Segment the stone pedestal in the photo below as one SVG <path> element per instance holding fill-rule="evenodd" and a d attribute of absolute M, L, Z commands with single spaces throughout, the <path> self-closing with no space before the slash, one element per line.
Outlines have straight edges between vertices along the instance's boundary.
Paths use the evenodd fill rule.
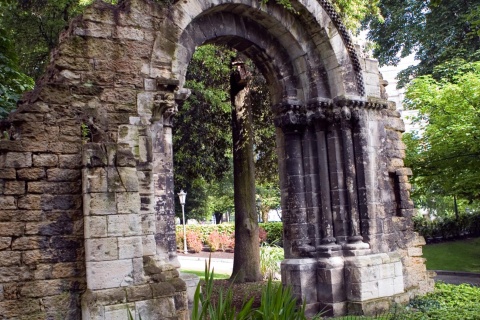
<path fill-rule="evenodd" d="M 369 254 L 344 256 L 341 250 L 336 256 L 315 258 L 297 259 L 288 259 L 282 262 L 282 283 L 293 286 L 293 292 L 301 301 L 305 301 L 309 315 L 314 315 L 319 312 L 328 316 L 341 316 L 347 314 L 364 314 L 368 315 L 388 311 L 392 304 L 399 301 L 404 301 L 404 284 L 403 267 L 400 255 L 396 253 L 389 253 Z"/>

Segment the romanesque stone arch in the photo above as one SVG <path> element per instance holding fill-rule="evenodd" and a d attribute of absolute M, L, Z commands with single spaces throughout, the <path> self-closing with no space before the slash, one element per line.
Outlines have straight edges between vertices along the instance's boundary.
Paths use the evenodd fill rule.
<path fill-rule="evenodd" d="M 101 319 L 126 316 L 125 304 L 144 319 L 175 319 L 188 317 L 186 282 L 179 277 L 175 243 L 171 121 L 178 106 L 189 96 L 188 88 L 183 88 L 186 69 L 196 46 L 211 42 L 227 44 L 251 58 L 263 72 L 269 84 L 275 116 L 284 219 L 284 243 L 286 260 L 282 263 L 282 282 L 291 286 L 312 314 L 326 307 L 335 315 L 351 312 L 369 313 L 431 289 L 432 284 L 421 257 L 422 240 L 412 230 L 410 218 L 414 209 L 409 197 L 408 169 L 403 167 L 404 147 L 400 139 L 404 125 L 394 107 L 382 97 L 377 62 L 360 56 L 332 6 L 325 0 L 292 0 L 293 12 L 273 3 L 262 4 L 255 0 L 185 0 L 162 6 L 148 0 L 126 0 L 114 7 L 98 0 L 73 22 L 63 35 L 46 73 L 32 92 L 25 95 L 17 111 L 10 116 L 10 140 L 0 140 L 0 306 L 6 318 L 30 318 Z M 81 135 L 86 125 L 90 133 Z"/>

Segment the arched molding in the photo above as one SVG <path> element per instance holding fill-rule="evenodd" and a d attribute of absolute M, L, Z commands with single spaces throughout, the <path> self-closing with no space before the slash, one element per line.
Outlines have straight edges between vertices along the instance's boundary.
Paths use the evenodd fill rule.
<path fill-rule="evenodd" d="M 234 3 L 227 1 L 217 2 L 198 0 L 176 2 L 163 24 L 168 33 L 167 37 L 172 46 L 165 46 L 165 33 L 161 34 L 162 39 L 157 39 L 152 58 L 153 69 L 155 74 L 155 60 L 164 60 L 161 56 L 173 56 L 173 62 L 165 72 L 178 79 L 183 86 L 188 60 L 196 47 L 181 41 L 190 37 L 191 27 L 195 25 L 196 39 L 195 46 L 201 45 L 198 35 L 202 30 L 202 26 L 211 26 L 211 22 L 216 22 L 215 28 L 209 27 L 203 38 L 207 41 L 225 35 L 242 37 L 254 20 L 256 27 L 260 27 L 263 35 L 275 40 L 270 42 L 279 44 L 293 70 L 295 80 L 288 79 L 281 91 L 285 93 L 292 87 L 304 89 L 295 96 L 305 103 L 318 97 L 329 98 L 346 95 L 361 96 L 365 94 L 362 71 L 354 48 L 347 31 L 337 16 L 330 17 L 334 12 L 328 2 L 306 1 L 291 1 L 297 13 L 293 13 L 274 3 L 263 4 L 255 0 L 244 0 Z M 256 53 L 268 53 L 262 41 L 254 43 L 255 39 L 245 39 L 256 45 Z M 285 81 L 285 75 L 278 72 L 275 76 L 277 88 Z M 275 55 L 267 55 L 274 66 L 283 66 L 284 61 L 278 62 Z M 243 29 L 237 22 L 249 22 Z M 257 28 L 255 33 L 249 32 L 247 36 L 259 33 Z M 234 20 L 226 18 L 236 16 Z M 221 22 L 219 16 L 223 16 Z"/>

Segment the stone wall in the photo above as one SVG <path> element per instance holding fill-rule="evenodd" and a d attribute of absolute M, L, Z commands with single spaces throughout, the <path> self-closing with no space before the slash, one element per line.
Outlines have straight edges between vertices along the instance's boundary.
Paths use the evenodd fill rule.
<path fill-rule="evenodd" d="M 99 2 L 72 23 L 63 35 L 46 73 L 33 92 L 25 95 L 17 111 L 10 116 L 10 140 L 0 140 L 0 318 L 39 319 L 53 318 L 74 319 L 84 319 L 127 318 L 127 306 L 145 319 L 185 317 L 187 307 L 185 283 L 179 278 L 173 219 L 173 186 L 171 156 L 171 129 L 165 126 L 164 112 L 175 107 L 174 96 L 164 95 L 162 90 L 172 91 L 169 83 L 149 74 L 154 37 L 154 27 L 160 23 L 160 7 L 145 3 L 114 7 Z"/>

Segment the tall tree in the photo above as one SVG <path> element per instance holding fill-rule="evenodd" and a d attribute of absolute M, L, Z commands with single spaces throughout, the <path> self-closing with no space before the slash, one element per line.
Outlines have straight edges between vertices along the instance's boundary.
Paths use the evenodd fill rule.
<path fill-rule="evenodd" d="M 413 183 L 415 183 L 414 196 L 419 197 L 427 195 L 454 196 L 471 202 L 480 200 L 480 81 L 480 62 L 468 63 L 456 60 L 437 67 L 434 73 L 444 75 L 441 80 L 434 79 L 431 75 L 419 77 L 413 80 L 407 88 L 405 104 L 408 109 L 418 110 L 419 114 L 414 120 L 422 128 L 419 133 L 405 134 L 404 139 L 407 145 L 407 151 L 406 164 L 414 169 Z"/>
<path fill-rule="evenodd" d="M 255 169 L 253 155 L 253 137 L 252 112 L 248 97 L 250 76 L 247 71 L 244 62 L 237 58 L 232 64 L 234 68 L 230 78 L 230 91 L 232 107 L 232 125 L 234 180 L 235 226 L 235 246 L 233 268 L 231 279 L 237 282 L 252 282 L 259 281 L 262 277 L 260 271 L 259 228 L 255 205 Z"/>
<path fill-rule="evenodd" d="M 380 9 L 383 19 L 372 18 L 368 20 L 366 24 L 369 28 L 368 38 L 375 43 L 374 55 L 382 65 L 389 64 L 397 64 L 400 59 L 414 53 L 419 63 L 404 70 L 399 77 L 399 85 L 404 85 L 413 77 L 421 75 L 432 74 L 434 67 L 453 58 L 462 58 L 469 61 L 475 61 L 480 58 L 476 53 L 480 46 L 480 38 L 479 34 L 480 28 L 478 13 L 480 4 L 480 0 L 434 0 L 430 1 L 412 0 L 380 0 Z"/>
<path fill-rule="evenodd" d="M 16 104 L 19 99 L 21 94 L 25 91 L 33 88 L 33 79 L 32 79 L 23 73 L 19 71 L 18 62 L 18 58 L 14 49 L 12 41 L 4 29 L 0 29 L 0 119 L 6 117 L 10 111 L 16 108 Z"/>

